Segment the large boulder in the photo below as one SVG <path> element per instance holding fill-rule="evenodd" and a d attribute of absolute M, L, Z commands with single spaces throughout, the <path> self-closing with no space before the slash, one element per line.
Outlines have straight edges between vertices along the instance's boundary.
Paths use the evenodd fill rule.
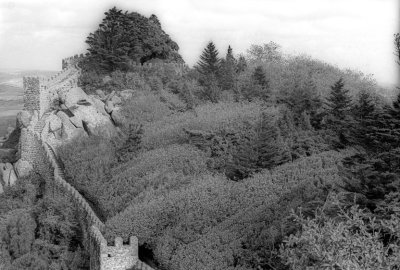
<path fill-rule="evenodd" d="M 62 123 L 61 135 L 61 139 L 64 140 L 71 139 L 77 136 L 77 134 L 81 133 L 81 131 L 77 131 L 78 128 L 71 122 L 70 118 L 67 114 L 62 111 L 58 111 L 60 112 L 57 112 L 57 116 L 61 119 Z M 81 128 L 79 129 L 83 131 L 83 129 Z M 56 136 L 58 136 L 57 133 Z"/>
<path fill-rule="evenodd" d="M 84 128 L 86 129 L 89 134 L 99 135 L 102 134 L 114 134 L 115 128 L 109 116 L 106 116 L 102 114 L 98 113 L 97 109 L 93 106 L 76 106 L 71 109 L 76 118 L 81 120 L 84 124 Z"/>
<path fill-rule="evenodd" d="M 105 109 L 105 103 L 101 100 L 95 97 L 96 96 L 91 96 L 91 100 L 93 104 L 99 113 L 106 116 L 109 116 Z"/>
<path fill-rule="evenodd" d="M 114 105 L 115 106 L 121 105 L 122 104 L 122 100 L 119 96 L 115 94 L 115 95 L 112 96 L 112 98 L 110 98 L 111 101 Z"/>
<path fill-rule="evenodd" d="M 77 128 L 83 128 L 83 125 L 82 120 L 75 116 L 71 117 L 69 119 L 72 124 Z"/>
<path fill-rule="evenodd" d="M 114 109 L 114 105 L 111 100 L 106 100 L 105 104 L 105 108 L 104 106 L 106 112 L 110 114 L 111 114 Z"/>
<path fill-rule="evenodd" d="M 48 117 L 49 124 L 49 128 L 51 132 L 55 132 L 61 129 L 62 127 L 62 122 L 60 118 L 56 115 L 53 114 Z"/>
<path fill-rule="evenodd" d="M 25 160 L 19 159 L 14 165 L 14 169 L 18 178 L 24 177 L 29 175 L 33 170 L 33 168 L 32 164 Z"/>
<path fill-rule="evenodd" d="M 115 124 L 115 125 L 120 126 L 122 126 L 127 121 L 124 115 L 122 114 L 121 109 L 122 108 L 116 108 L 118 109 L 114 109 L 111 114 L 111 117 Z"/>
<path fill-rule="evenodd" d="M 16 183 L 17 179 L 17 177 L 13 167 L 11 163 L 0 163 L 0 173 L 2 176 L 3 182 L 4 182 L 6 186 L 12 186 Z"/>
<path fill-rule="evenodd" d="M 22 127 L 28 127 L 32 117 L 32 113 L 31 115 L 28 111 L 22 110 L 17 115 L 17 126 Z"/>
<path fill-rule="evenodd" d="M 98 89 L 94 92 L 99 96 L 99 97 L 101 100 L 105 100 L 107 96 L 105 94 L 103 91 L 104 90 Z"/>
<path fill-rule="evenodd" d="M 65 104 L 68 108 L 70 108 L 78 103 L 78 102 L 83 101 L 88 101 L 89 98 L 87 94 L 79 87 L 75 87 L 73 88 L 65 88 L 59 91 L 58 93 L 61 103 Z"/>

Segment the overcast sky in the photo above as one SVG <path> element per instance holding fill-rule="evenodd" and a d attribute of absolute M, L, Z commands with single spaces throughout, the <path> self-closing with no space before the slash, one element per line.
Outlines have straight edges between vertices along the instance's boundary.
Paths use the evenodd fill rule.
<path fill-rule="evenodd" d="M 384 83 L 396 83 L 399 70 L 395 63 L 393 33 L 398 32 L 399 18 L 399 0 L 125 0 L 0 0 L 0 68 L 59 70 L 61 66 L 61 59 L 79 53 L 84 53 L 86 49 L 85 39 L 89 33 L 94 31 L 102 19 L 105 11 L 115 5 L 121 9 L 138 12 L 146 16 L 156 14 L 161 22 L 163 29 L 180 45 L 180 53 L 189 65 L 196 63 L 201 52 L 208 41 L 213 40 L 223 56 L 229 44 L 233 47 L 235 53 L 244 53 L 251 44 L 261 44 L 273 41 L 281 45 L 285 53 L 304 53 L 336 65 L 359 70 L 367 74 L 372 73 L 378 81 Z"/>

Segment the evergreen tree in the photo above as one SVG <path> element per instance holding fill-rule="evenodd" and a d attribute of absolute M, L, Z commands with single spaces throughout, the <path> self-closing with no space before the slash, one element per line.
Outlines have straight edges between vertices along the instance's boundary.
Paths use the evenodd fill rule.
<path fill-rule="evenodd" d="M 290 160 L 290 153 L 281 136 L 280 131 L 275 122 L 273 118 L 265 113 L 262 113 L 260 119 L 257 129 L 257 134 L 258 138 L 257 141 L 258 157 L 257 166 L 264 169 L 265 168 L 270 169 L 274 167 L 282 164 Z"/>
<path fill-rule="evenodd" d="M 130 124 L 128 127 L 128 133 L 126 138 L 122 145 L 117 149 L 116 153 L 117 161 L 121 163 L 122 162 L 124 163 L 130 160 L 136 155 L 137 155 L 139 151 L 141 148 L 141 140 L 143 133 L 143 128 L 141 124 Z"/>
<path fill-rule="evenodd" d="M 122 11 L 114 7 L 104 14 L 106 15 L 99 27 L 99 29 L 89 35 L 86 42 L 89 46 L 88 50 L 91 58 L 95 60 L 102 69 L 110 71 L 113 71 L 128 64 L 129 58 L 128 54 L 129 52 L 129 43 L 130 41 L 128 36 L 124 34 L 124 29 L 128 23 Z"/>
<path fill-rule="evenodd" d="M 248 177 L 252 174 L 257 171 L 258 156 L 259 158 L 256 140 L 256 136 L 252 130 L 242 132 L 240 137 L 236 150 L 232 155 L 232 160 L 227 164 L 226 173 L 227 177 L 233 180 L 241 180 Z"/>
<path fill-rule="evenodd" d="M 349 90 L 345 89 L 344 86 L 343 78 L 341 78 L 331 87 L 331 91 L 330 95 L 327 99 L 326 104 L 328 108 L 328 113 L 336 120 L 344 120 L 349 114 L 352 106 L 352 102 L 351 98 L 349 94 Z"/>
<path fill-rule="evenodd" d="M 209 42 L 201 55 L 196 67 L 199 72 L 204 76 L 212 74 L 217 75 L 219 71 L 220 67 L 220 63 L 221 61 L 217 54 L 219 54 L 213 42 L 211 42 L 213 41 Z"/>
<path fill-rule="evenodd" d="M 236 71 L 236 62 L 237 62 L 233 55 L 232 50 L 232 49 L 229 45 L 228 49 L 227 54 L 225 58 L 221 63 L 220 82 L 221 88 L 224 90 L 231 90 L 233 89 L 235 85 Z"/>
<path fill-rule="evenodd" d="M 214 103 L 217 103 L 219 99 L 221 90 L 219 86 L 218 87 L 218 82 L 216 76 L 213 74 L 209 74 L 202 77 L 204 78 L 203 87 L 203 96 L 205 99 L 210 101 Z"/>
<path fill-rule="evenodd" d="M 99 27 L 95 32 L 89 34 L 86 41 L 89 47 L 88 49 L 89 53 L 86 58 L 85 62 L 86 66 L 84 70 L 95 70 L 100 67 L 102 71 L 113 71 L 119 69 L 128 69 L 131 61 L 139 62 L 142 64 L 149 60 L 156 58 L 167 60 L 172 59 L 179 62 L 184 62 L 178 53 L 179 47 L 162 29 L 158 18 L 153 14 L 149 19 L 135 12 L 127 13 L 114 7 L 105 13 L 105 17 Z"/>
<path fill-rule="evenodd" d="M 236 69 L 237 74 L 238 73 L 240 73 L 246 70 L 247 68 L 247 62 L 244 56 L 242 55 L 240 55 L 238 61 Z"/>
<path fill-rule="evenodd" d="M 309 115 L 305 118 L 309 118 L 309 122 L 314 126 L 318 126 L 319 117 L 318 116 L 320 113 L 320 109 L 322 106 L 322 102 L 319 94 L 315 84 L 310 76 L 305 82 L 300 81 L 296 81 L 293 90 L 290 95 L 287 95 L 284 100 L 284 101 L 289 107 L 292 110 L 296 124 L 300 125 L 304 124 L 303 122 L 305 115 Z"/>
<path fill-rule="evenodd" d="M 326 103 L 327 109 L 326 111 L 328 128 L 336 133 L 337 137 L 334 141 L 334 147 L 341 148 L 350 142 L 351 138 L 351 126 L 354 125 L 351 113 L 352 105 L 352 100 L 349 94 L 349 90 L 344 88 L 344 83 L 341 77 L 331 88 L 331 92 L 328 98 Z"/>
<path fill-rule="evenodd" d="M 354 115 L 357 120 L 361 121 L 369 119 L 373 114 L 375 110 L 375 105 L 373 100 L 371 96 L 366 90 L 362 90 L 359 94 L 358 102 L 354 105 Z"/>
<path fill-rule="evenodd" d="M 255 83 L 256 84 L 260 86 L 264 89 L 267 89 L 269 85 L 269 83 L 267 79 L 266 80 L 266 75 L 264 70 L 262 66 L 257 66 L 254 71 L 252 75 L 252 78 Z"/>

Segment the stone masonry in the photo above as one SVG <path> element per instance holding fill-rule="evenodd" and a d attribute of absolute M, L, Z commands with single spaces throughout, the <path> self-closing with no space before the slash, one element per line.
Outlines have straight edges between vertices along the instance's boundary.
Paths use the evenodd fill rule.
<path fill-rule="evenodd" d="M 20 140 L 20 155 L 21 159 L 29 162 L 32 166 L 35 172 L 39 173 L 46 181 L 45 192 L 50 194 L 56 190 L 62 194 L 69 197 L 75 206 L 78 214 L 81 220 L 81 225 L 84 232 L 83 245 L 90 255 L 90 270 L 123 270 L 127 269 L 146 270 L 152 270 L 152 268 L 139 260 L 138 255 L 138 239 L 134 236 L 130 237 L 129 243 L 124 244 L 121 237 L 115 236 L 114 245 L 108 245 L 101 232 L 105 225 L 98 217 L 84 197 L 71 185 L 64 178 L 64 174 L 55 151 L 51 146 L 51 143 L 46 141 L 46 137 L 41 136 L 44 127 L 53 101 L 53 91 L 58 88 L 63 87 L 76 87 L 80 70 L 78 66 L 80 57 L 76 56 L 62 60 L 62 66 L 63 70 L 56 75 L 47 79 L 43 79 L 36 77 L 24 77 L 24 110 L 35 116 L 31 118 L 29 125 L 22 128 Z"/>

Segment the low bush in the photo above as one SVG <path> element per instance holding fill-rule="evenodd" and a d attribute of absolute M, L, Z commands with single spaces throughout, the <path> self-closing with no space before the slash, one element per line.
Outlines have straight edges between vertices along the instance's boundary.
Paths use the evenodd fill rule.
<path fill-rule="evenodd" d="M 220 130 L 231 129 L 241 130 L 247 122 L 251 123 L 256 121 L 262 108 L 262 103 L 221 103 L 216 104 L 206 104 L 196 107 L 196 114 L 191 111 L 173 115 L 160 121 L 157 121 L 146 127 L 143 139 L 143 144 L 146 149 L 152 149 L 176 143 L 180 144 L 188 142 L 187 136 L 184 131 L 184 128 L 189 129 L 212 132 Z M 272 107 L 270 110 L 274 110 Z"/>
<path fill-rule="evenodd" d="M 303 215 L 293 213 L 294 220 L 301 226 L 301 230 L 296 233 L 285 238 L 280 249 L 280 256 L 286 265 L 295 270 L 299 269 L 331 269 L 335 268 L 342 269 L 397 269 L 400 265 L 400 260 L 398 255 L 400 252 L 400 216 L 398 211 L 391 215 L 390 219 L 384 220 L 377 219 L 371 212 L 359 209 L 357 206 L 353 206 L 348 210 L 341 208 L 338 215 L 333 219 L 326 215 L 323 208 L 319 208 L 314 219 L 305 218 Z M 386 238 L 391 238 L 390 242 L 385 244 L 382 240 L 384 233 Z"/>
<path fill-rule="evenodd" d="M 122 110 L 123 115 L 130 121 L 128 122 L 147 124 L 151 122 L 159 121 L 172 114 L 172 112 L 167 105 L 160 100 L 160 97 L 154 94 L 147 94 L 127 100 L 123 105 Z"/>
<path fill-rule="evenodd" d="M 165 268 L 173 269 L 254 269 L 271 264 L 282 267 L 276 248 L 284 236 L 294 230 L 289 221 L 285 221 L 291 209 L 306 205 L 310 212 L 324 201 L 329 191 L 333 189 L 335 183 L 340 180 L 337 167 L 342 157 L 350 153 L 331 151 L 285 164 L 271 171 L 265 170 L 241 182 L 228 181 L 223 175 L 206 175 L 190 178 L 189 183 L 176 190 L 156 194 L 148 193 L 146 198 L 141 201 L 136 201 L 124 211 L 107 221 L 105 233 L 110 241 L 114 235 L 121 235 L 126 239 L 131 235 L 137 235 L 141 244 L 145 244 L 153 250 L 157 261 Z"/>
<path fill-rule="evenodd" d="M 109 218 L 127 207 L 129 203 L 147 189 L 153 189 L 157 190 L 162 189 L 173 190 L 187 183 L 187 176 L 195 176 L 206 172 L 206 159 L 203 153 L 191 146 L 187 145 L 172 145 L 166 148 L 157 149 L 142 153 L 137 157 L 126 163 L 117 166 L 113 168 L 111 173 L 112 177 L 103 183 L 103 192 L 99 198 L 100 204 Z"/>

